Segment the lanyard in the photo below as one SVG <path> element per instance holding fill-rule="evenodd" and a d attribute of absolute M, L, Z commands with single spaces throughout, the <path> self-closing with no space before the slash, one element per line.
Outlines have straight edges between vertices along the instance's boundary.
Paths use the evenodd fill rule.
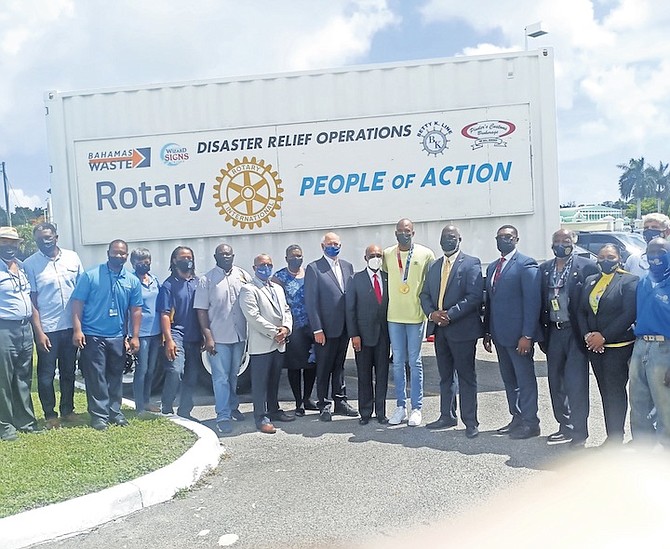
<path fill-rule="evenodd" d="M 403 270 L 403 268 L 399 246 L 397 249 L 397 260 L 401 278 L 402 278 L 402 283 L 405 284 L 408 278 L 409 270 L 411 259 L 413 254 L 414 244 L 412 244 L 408 253 L 407 259 Z"/>
<path fill-rule="evenodd" d="M 554 265 L 552 271 L 552 285 L 554 292 L 554 296 L 556 297 L 559 295 L 560 289 L 564 287 L 566 279 L 571 271 L 574 256 L 571 256 L 566 263 L 560 275 L 557 279 L 558 274 L 556 266 L 556 260 L 554 260 Z"/>
<path fill-rule="evenodd" d="M 111 301 L 110 312 L 117 312 L 116 287 L 116 286 L 120 279 L 122 275 L 122 271 L 121 271 L 113 277 L 111 269 L 110 270 L 108 266 L 108 274 L 110 285 Z"/>

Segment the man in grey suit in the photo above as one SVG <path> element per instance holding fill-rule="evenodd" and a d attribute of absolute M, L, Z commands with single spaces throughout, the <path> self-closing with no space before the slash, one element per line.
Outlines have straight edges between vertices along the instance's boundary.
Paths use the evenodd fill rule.
<path fill-rule="evenodd" d="M 420 297 L 422 308 L 428 318 L 427 335 L 434 334 L 434 342 L 440 379 L 440 417 L 425 427 L 435 429 L 455 426 L 458 422 L 452 410 L 456 387 L 459 394 L 461 418 L 466 427 L 466 437 L 471 438 L 478 436 L 477 403 L 477 385 L 475 367 L 475 350 L 477 339 L 483 335 L 480 311 L 483 295 L 483 282 L 480 259 L 460 252 L 461 235 L 458 228 L 449 224 L 442 229 L 440 244 L 445 256 L 430 264 Z M 458 376 L 458 382 L 453 381 L 455 371 Z"/>
<path fill-rule="evenodd" d="M 254 259 L 254 276 L 251 283 L 246 284 L 240 289 L 239 302 L 242 312 L 248 323 L 248 351 L 250 361 L 254 415 L 257 428 L 262 433 L 272 434 L 277 431 L 271 421 L 291 421 L 296 418 L 280 410 L 278 402 L 278 388 L 287 340 L 292 328 L 292 316 L 282 286 L 270 282 L 273 266 L 271 257 L 263 253 Z"/>
<path fill-rule="evenodd" d="M 541 297 L 539 267 L 535 260 L 518 252 L 516 246 L 519 240 L 517 229 L 511 225 L 504 225 L 497 230 L 496 242 L 501 258 L 489 264 L 487 270 L 484 348 L 492 353 L 491 342 L 495 344 L 501 373 L 512 418 L 511 422 L 498 430 L 499 434 L 509 434 L 510 438 L 523 439 L 539 436 L 540 432 L 538 412 L 538 391 L 534 368 L 533 353 L 534 341 L 541 341 L 540 321 Z"/>
<path fill-rule="evenodd" d="M 383 424 L 389 423 L 386 415 L 386 401 L 389 367 L 390 344 L 387 321 L 388 297 L 388 275 L 381 270 L 382 260 L 382 248 L 376 245 L 369 245 L 365 252 L 366 268 L 354 275 L 347 288 L 346 295 L 347 328 L 355 353 L 358 377 L 358 398 L 361 417 L 358 422 L 362 425 L 368 424 L 374 410 L 378 423 Z"/>
<path fill-rule="evenodd" d="M 335 402 L 334 413 L 354 417 L 358 415 L 355 409 L 348 404 L 344 378 L 344 364 L 349 340 L 347 333 L 345 317 L 345 292 L 347 285 L 353 274 L 353 266 L 348 262 L 338 258 L 341 247 L 340 236 L 330 231 L 322 239 L 321 246 L 324 253 L 323 257 L 311 263 L 306 267 L 304 288 L 306 309 L 316 345 L 317 372 L 316 377 L 318 404 L 321 421 L 332 421 L 332 401 L 328 399 L 329 384 L 332 388 L 332 398 Z"/>

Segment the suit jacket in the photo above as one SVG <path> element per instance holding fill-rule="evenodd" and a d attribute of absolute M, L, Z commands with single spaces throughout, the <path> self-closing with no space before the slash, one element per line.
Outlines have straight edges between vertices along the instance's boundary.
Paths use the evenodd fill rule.
<path fill-rule="evenodd" d="M 480 259 L 458 252 L 450 271 L 445 292 L 443 304 L 438 303 L 442 271 L 445 260 L 444 256 L 436 260 L 429 266 L 420 296 L 423 311 L 429 317 L 433 311 L 445 309 L 450 319 L 449 325 L 444 328 L 452 339 L 459 341 L 475 340 L 483 335 L 483 328 L 480 313 L 481 306 L 484 296 L 484 286 Z M 427 335 L 434 334 L 436 327 L 434 322 L 428 320 L 427 329 Z"/>
<path fill-rule="evenodd" d="M 600 332 L 608 343 L 614 343 L 634 340 L 635 336 L 631 327 L 636 318 L 636 293 L 639 277 L 623 272 L 616 272 L 612 280 L 605 290 L 600 299 L 597 314 L 593 313 L 589 300 L 590 295 L 597 281 L 601 278 L 602 274 L 592 275 L 585 280 L 580 296 L 578 313 L 580 336 L 584 337 L 589 332 Z"/>
<path fill-rule="evenodd" d="M 368 271 L 364 270 L 356 273 L 348 284 L 345 296 L 347 333 L 348 337 L 361 337 L 363 346 L 376 346 L 379 341 L 381 335 L 386 335 L 386 341 L 388 341 L 387 311 L 388 307 L 388 273 L 377 271 L 381 278 L 382 296 L 382 303 L 378 303 Z"/>
<path fill-rule="evenodd" d="M 487 268 L 486 294 L 486 304 L 484 321 L 486 333 L 490 334 L 495 342 L 503 346 L 514 347 L 522 336 L 532 337 L 534 341 L 542 341 L 542 335 L 539 322 L 541 305 L 540 277 L 537 261 L 517 251 L 502 272 L 494 290 L 492 286 L 497 260 L 490 263 Z"/>
<path fill-rule="evenodd" d="M 327 259 L 323 257 L 307 265 L 305 272 L 305 282 L 304 286 L 305 302 L 310 325 L 314 332 L 323 331 L 326 338 L 346 336 L 345 312 L 345 294 L 346 286 L 353 275 L 353 267 L 349 262 L 339 259 L 345 289 L 340 287 Z"/>
<path fill-rule="evenodd" d="M 575 336 L 579 339 L 581 339 L 578 321 L 578 312 L 582 286 L 587 277 L 599 273 L 599 270 L 596 263 L 590 259 L 575 255 L 573 258 L 572 268 L 566 279 L 566 285 L 569 299 L 568 314 L 572 329 Z M 549 286 L 551 275 L 555 259 L 543 262 L 540 266 L 541 286 L 541 322 L 545 342 L 548 342 L 549 335 L 550 313 L 548 302 L 550 291 Z"/>
<path fill-rule="evenodd" d="M 248 324 L 248 353 L 252 355 L 263 354 L 277 350 L 285 352 L 285 343 L 280 345 L 274 339 L 277 333 L 277 329 L 283 326 L 287 327 L 290 333 L 292 329 L 292 316 L 282 287 L 274 282 L 270 284 L 277 298 L 277 303 L 272 299 L 269 289 L 258 278 L 254 277 L 252 282 L 245 284 L 240 290 L 238 301 Z"/>

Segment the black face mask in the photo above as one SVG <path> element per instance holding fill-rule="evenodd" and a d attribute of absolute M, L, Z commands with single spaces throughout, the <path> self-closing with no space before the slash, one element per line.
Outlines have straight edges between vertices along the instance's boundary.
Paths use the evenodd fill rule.
<path fill-rule="evenodd" d="M 109 266 L 115 269 L 120 269 L 124 266 L 126 262 L 126 258 L 118 257 L 109 257 L 108 255 L 108 262 Z"/>
<path fill-rule="evenodd" d="M 613 260 L 598 260 L 598 264 L 601 270 L 605 274 L 610 274 L 616 271 L 620 263 L 619 261 Z"/>
<path fill-rule="evenodd" d="M 193 261 L 189 259 L 181 259 L 176 261 L 175 260 L 175 265 L 179 271 L 186 273 L 187 272 L 193 269 Z"/>
<path fill-rule="evenodd" d="M 6 261 L 10 261 L 14 260 L 18 252 L 18 246 L 11 244 L 0 245 L 0 258 Z"/>
<path fill-rule="evenodd" d="M 228 272 L 232 269 L 234 260 L 234 256 L 214 255 L 217 266 L 226 272 Z"/>
<path fill-rule="evenodd" d="M 287 260 L 287 264 L 290 271 L 295 273 L 299 270 L 303 263 L 303 258 L 298 258 L 292 257 L 294 258 L 288 258 Z"/>
<path fill-rule="evenodd" d="M 552 246 L 553 254 L 554 252 L 555 257 L 559 258 L 563 258 L 567 257 L 572 253 L 573 249 L 572 245 L 565 246 L 567 245 L 558 244 Z"/>
<path fill-rule="evenodd" d="M 57 245 L 55 238 L 54 240 L 41 241 L 37 242 L 39 250 L 46 256 L 51 256 Z"/>
<path fill-rule="evenodd" d="M 396 232 L 396 238 L 399 244 L 403 246 L 406 246 L 410 244 L 412 239 L 412 235 L 411 234 Z"/>
<path fill-rule="evenodd" d="M 150 270 L 150 265 L 148 265 L 143 263 L 139 263 L 135 265 L 135 271 L 138 276 L 143 276 L 147 274 Z"/>
<path fill-rule="evenodd" d="M 660 237 L 662 236 L 663 232 L 663 231 L 656 229 L 644 229 L 642 234 L 644 239 L 648 243 L 655 238 Z"/>
<path fill-rule="evenodd" d="M 510 240 L 502 239 L 496 236 L 496 245 L 498 250 L 503 256 L 508 254 L 514 250 L 516 245 L 515 240 Z"/>
<path fill-rule="evenodd" d="M 452 237 L 446 238 L 442 237 L 440 241 L 440 245 L 443 251 L 446 255 L 450 256 L 458 250 L 459 244 L 459 239 L 453 238 Z"/>

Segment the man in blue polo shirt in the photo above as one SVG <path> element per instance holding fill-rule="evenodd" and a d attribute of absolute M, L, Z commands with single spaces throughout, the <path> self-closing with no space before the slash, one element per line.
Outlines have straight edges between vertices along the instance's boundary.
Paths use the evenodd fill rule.
<path fill-rule="evenodd" d="M 658 441 L 666 447 L 670 447 L 670 255 L 670 242 L 662 238 L 655 238 L 648 243 L 646 255 L 649 265 L 649 274 L 639 282 L 637 292 L 637 319 L 635 327 L 636 340 L 629 367 L 631 414 L 631 430 L 634 442 L 654 442 L 654 434 Z M 656 407 L 656 428 L 654 429 L 653 419 L 649 417 L 649 410 Z"/>
<path fill-rule="evenodd" d="M 129 425 L 120 408 L 122 397 L 122 381 L 126 349 L 135 354 L 139 348 L 139 332 L 141 321 L 142 294 L 139 279 L 123 268 L 128 256 L 128 247 L 124 240 L 113 240 L 107 250 L 108 261 L 84 273 L 80 278 L 72 295 L 73 344 L 81 350 L 79 364 L 85 379 L 88 407 L 92 427 L 97 430 L 105 431 L 110 423 L 122 426 Z M 128 342 L 124 336 L 132 334 Z"/>

